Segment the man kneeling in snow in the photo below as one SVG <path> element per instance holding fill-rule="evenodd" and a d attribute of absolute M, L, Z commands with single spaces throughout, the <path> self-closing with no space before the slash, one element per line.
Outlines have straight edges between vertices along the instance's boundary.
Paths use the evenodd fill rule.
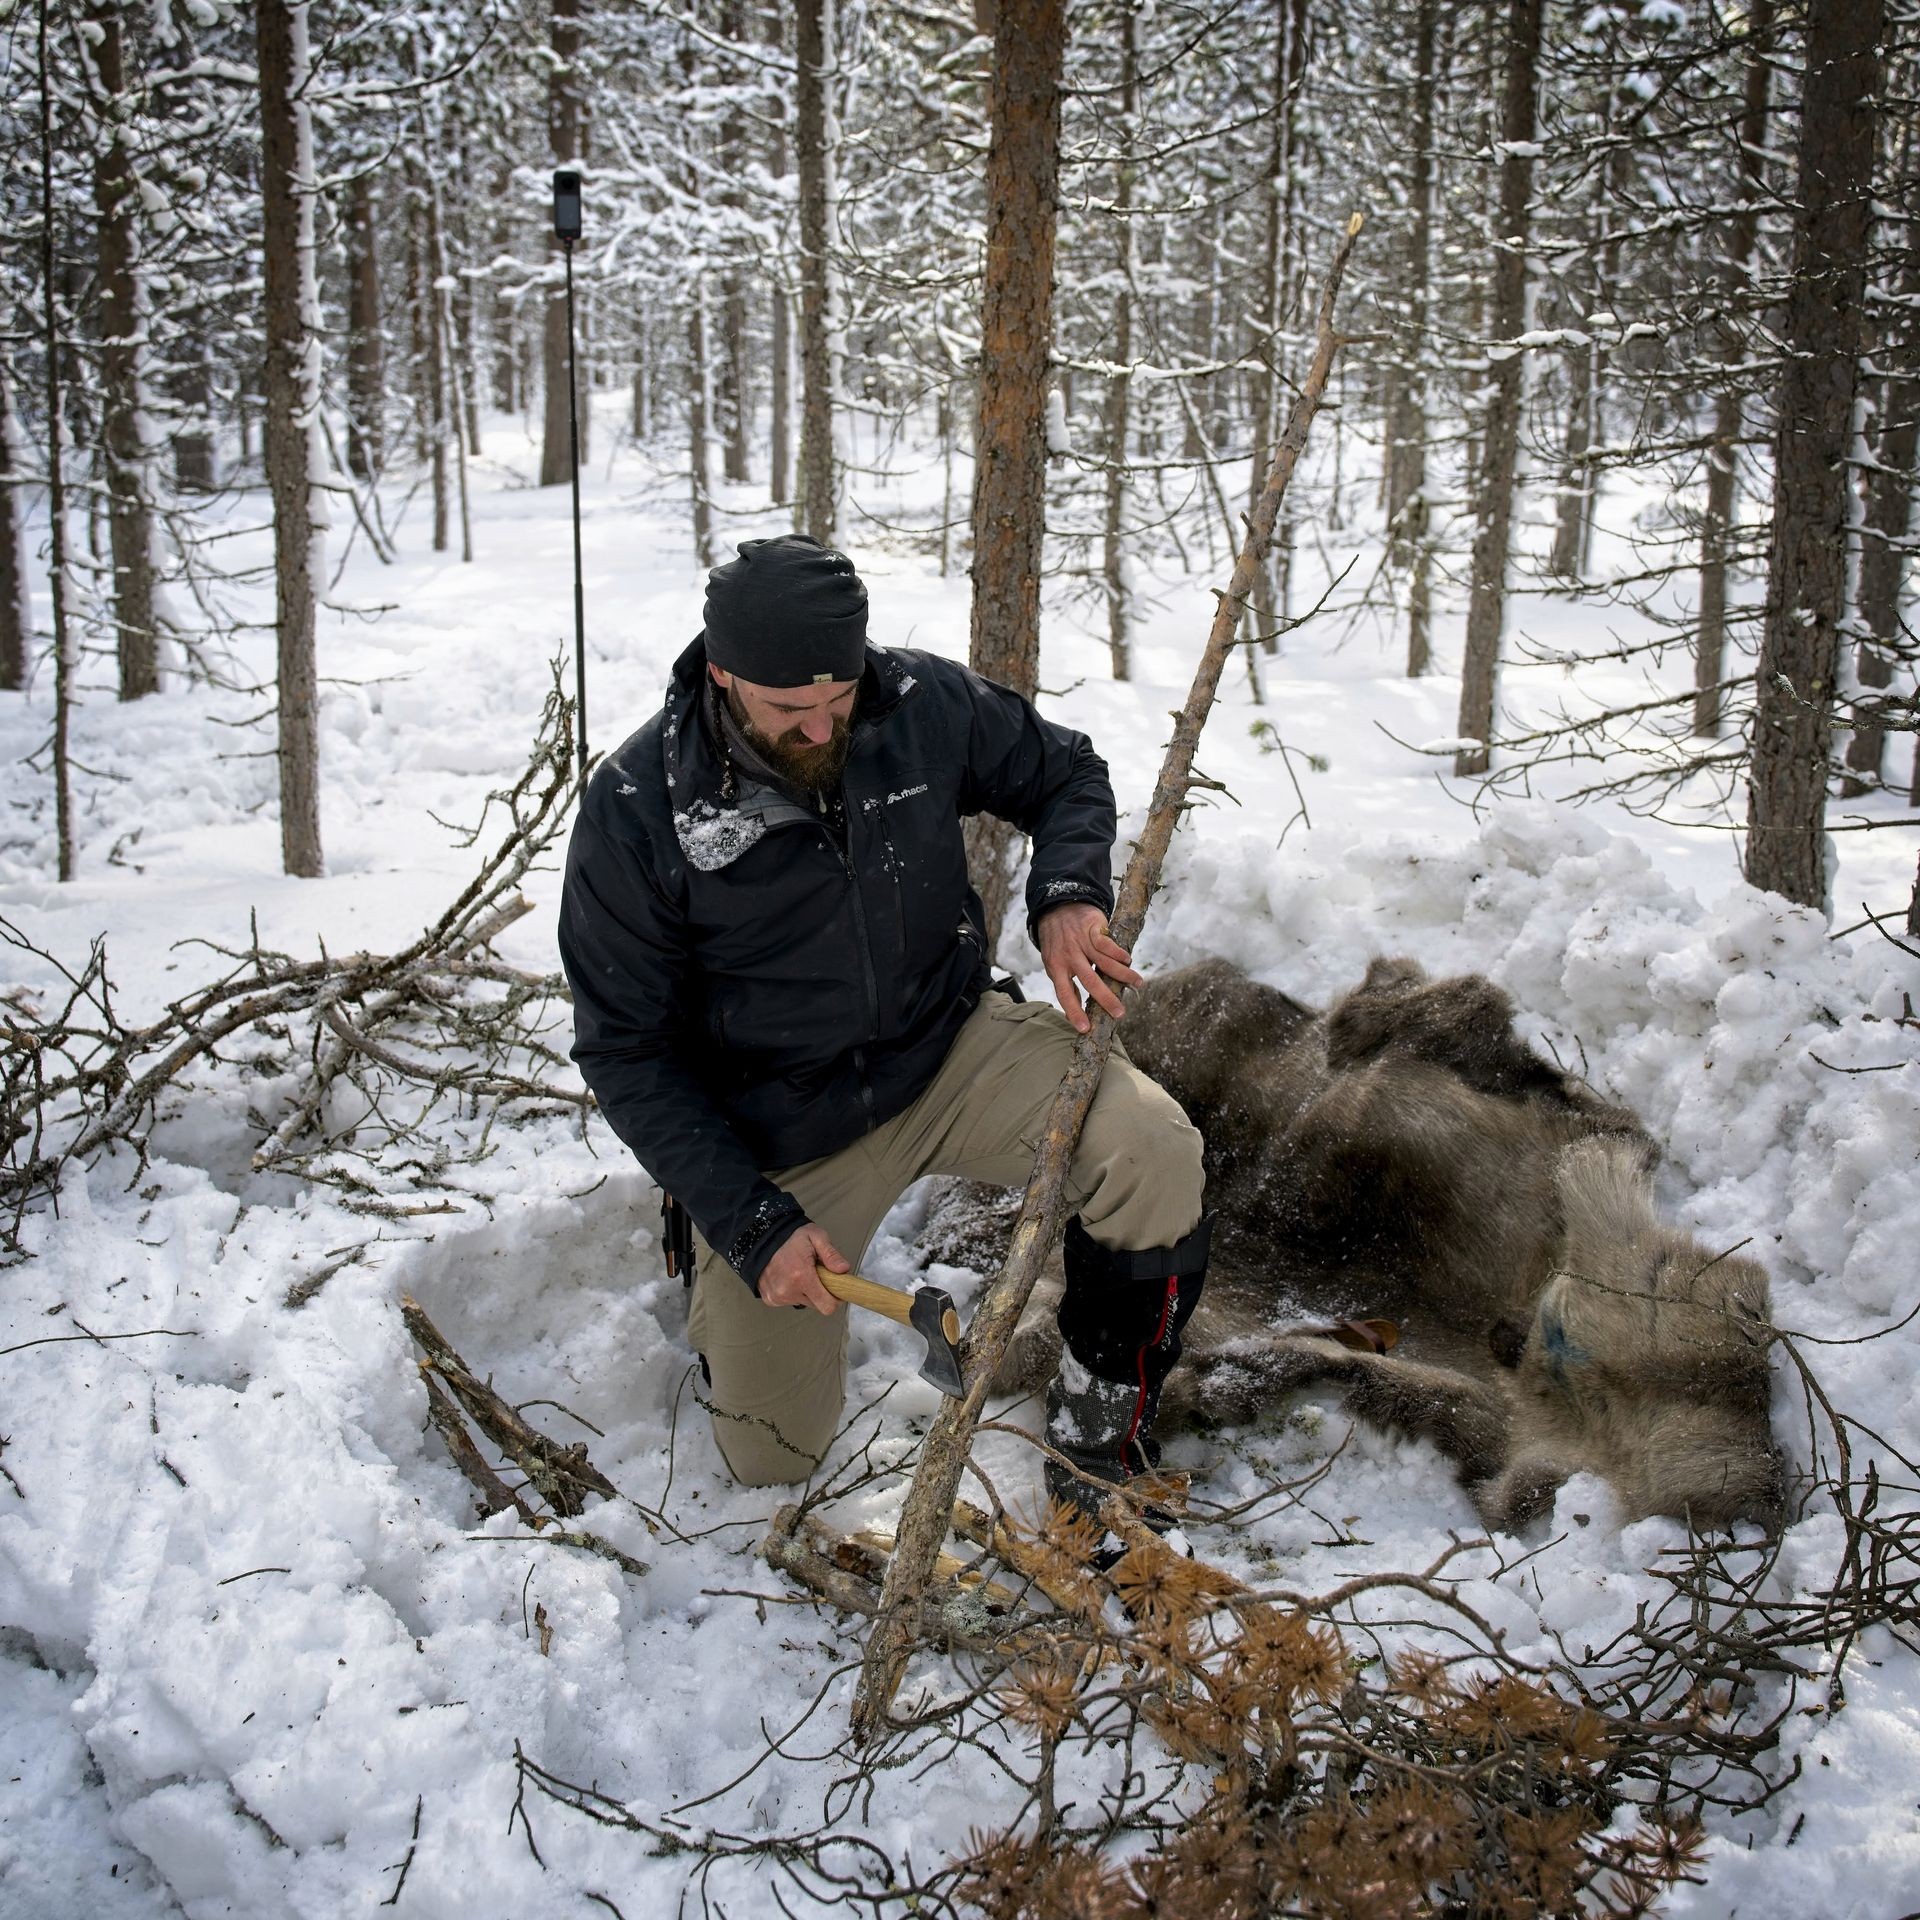
<path fill-rule="evenodd" d="M 1084 736 L 1044 719 L 1028 701 L 943 658 L 867 644 L 867 593 L 847 557 L 798 535 L 748 542 L 709 578 L 704 631 L 677 660 L 662 709 L 595 772 L 570 842 L 559 941 L 575 1002 L 575 1059 L 611 1125 L 661 1187 L 684 1204 L 700 1236 L 689 1333 L 709 1372 L 717 1444 L 737 1479 L 752 1485 L 801 1480 L 816 1467 L 843 1408 L 846 1319 L 814 1270 L 847 1271 L 910 1183 L 936 1171 L 1004 1185 L 1025 1182 L 1042 1122 L 1086 1018 L 1078 988 L 1118 1017 L 1113 981 L 1139 981 L 1107 929 L 1115 806 L 1105 766 Z M 1115 1050 L 1071 1167 L 1062 1374 L 1048 1394 L 1049 1438 L 1087 1473 L 1117 1481 L 1153 1463 L 1150 1423 L 1207 1263 L 1200 1139 L 1177 1105 Z M 968 882 L 961 819 L 985 810 L 1032 836 L 1028 923 L 1066 1015 L 991 988 L 981 902 Z M 1048 1465 L 1054 1491 L 1071 1496 L 1080 1482 Z"/>

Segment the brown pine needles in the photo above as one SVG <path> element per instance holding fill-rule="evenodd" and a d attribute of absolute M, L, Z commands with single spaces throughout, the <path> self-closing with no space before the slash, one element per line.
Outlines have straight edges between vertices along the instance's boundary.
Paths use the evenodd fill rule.
<path fill-rule="evenodd" d="M 1334 1920 L 1393 1920 L 1439 1912 L 1499 1916 L 1645 1914 L 1701 1861 L 1698 1824 L 1653 1813 L 1626 1825 L 1611 1770 L 1617 1744 L 1603 1714 L 1516 1667 L 1460 1666 L 1429 1650 L 1404 1653 L 1383 1671 L 1325 1618 L 1259 1597 L 1222 1571 L 1140 1535 L 1105 1577 L 1119 1608 L 1079 1608 L 1022 1629 L 1010 1674 L 993 1696 L 1008 1721 L 1040 1739 L 1046 1781 L 1039 1828 L 976 1831 L 950 1891 L 960 1908 L 996 1920 L 1232 1920 L 1284 1913 Z M 1143 1728 L 1206 1783 L 1197 1804 L 1146 1823 L 1147 1847 L 1125 1860 L 1100 1828 L 1067 1834 L 1051 1816 L 1053 1759 L 1066 1742 L 1131 1740 Z M 1049 1562 L 1058 1546 L 1041 1535 L 1027 1544 Z"/>

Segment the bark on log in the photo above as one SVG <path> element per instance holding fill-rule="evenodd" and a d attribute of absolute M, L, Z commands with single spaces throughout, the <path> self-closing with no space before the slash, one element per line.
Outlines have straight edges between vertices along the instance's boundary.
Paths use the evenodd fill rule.
<path fill-rule="evenodd" d="M 954 1498 L 988 1388 L 1064 1217 L 1066 1175 L 1113 1041 L 1113 1020 L 1097 1009 L 1089 1031 L 1080 1038 L 1047 1120 L 1004 1267 L 983 1301 L 964 1344 L 965 1397 L 944 1400 L 927 1438 L 903 1512 L 852 1715 L 856 1740 L 868 1742 L 883 1729 L 914 1641 L 914 1624 L 953 1514 Z M 1189 789 L 1198 742 L 1275 525 L 1279 509 L 1326 386 L 1339 340 L 1333 325 L 1335 301 L 1363 216 L 1355 213 L 1333 258 L 1320 305 L 1315 351 L 1225 592 L 1219 595 L 1211 632 L 1164 758 L 1144 829 L 1131 854 L 1111 924 L 1114 938 L 1129 949 L 1137 939 Z"/>

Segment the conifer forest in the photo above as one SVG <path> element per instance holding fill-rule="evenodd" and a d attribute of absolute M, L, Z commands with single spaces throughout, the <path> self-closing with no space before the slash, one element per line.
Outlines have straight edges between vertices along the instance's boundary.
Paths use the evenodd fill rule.
<path fill-rule="evenodd" d="M 14 1920 L 666 1915 L 1062 1920 L 1638 1915 L 1912 1919 L 1920 1870 L 1920 5 L 1888 0 L 0 0 L 0 1914 Z M 1150 1495 L 1049 1501 L 1048 1329 L 1075 1144 L 1113 1033 L 1096 1019 L 1018 1187 L 920 1179 L 849 1258 L 874 1283 L 950 1297 L 966 1394 L 931 1385 L 914 1325 L 848 1309 L 843 1420 L 804 1483 L 740 1486 L 716 1445 L 667 1198 L 582 1077 L 558 927 L 570 837 L 595 778 L 618 793 L 739 543 L 798 533 L 847 554 L 867 587 L 869 645 L 965 664 L 1092 742 L 1115 792 L 1112 927 L 1146 977 L 1136 1056 L 1206 1135 L 1217 1263 Z M 1024 898 L 1042 827 L 961 810 L 992 971 L 1053 1004 Z M 718 1085 L 735 1068 L 694 977 L 668 1048 Z M 671 800 L 687 892 L 727 860 Z"/>

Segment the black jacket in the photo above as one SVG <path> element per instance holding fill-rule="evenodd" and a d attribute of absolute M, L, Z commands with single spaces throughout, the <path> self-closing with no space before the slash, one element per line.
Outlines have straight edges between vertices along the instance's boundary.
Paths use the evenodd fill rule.
<path fill-rule="evenodd" d="M 981 905 L 967 878 L 960 819 L 987 810 L 1033 836 L 1029 919 L 1064 901 L 1110 906 L 1115 807 L 1105 765 L 1084 736 L 1043 719 L 1029 702 L 950 661 L 916 652 L 869 648 L 842 783 L 844 839 L 792 792 L 740 777 L 701 716 L 706 656 L 698 639 L 676 662 L 663 709 L 596 770 L 570 839 L 558 938 L 575 1005 L 574 1059 L 617 1135 L 750 1285 L 804 1214 L 764 1173 L 832 1153 L 904 1110 L 931 1080 L 988 981 Z"/>

